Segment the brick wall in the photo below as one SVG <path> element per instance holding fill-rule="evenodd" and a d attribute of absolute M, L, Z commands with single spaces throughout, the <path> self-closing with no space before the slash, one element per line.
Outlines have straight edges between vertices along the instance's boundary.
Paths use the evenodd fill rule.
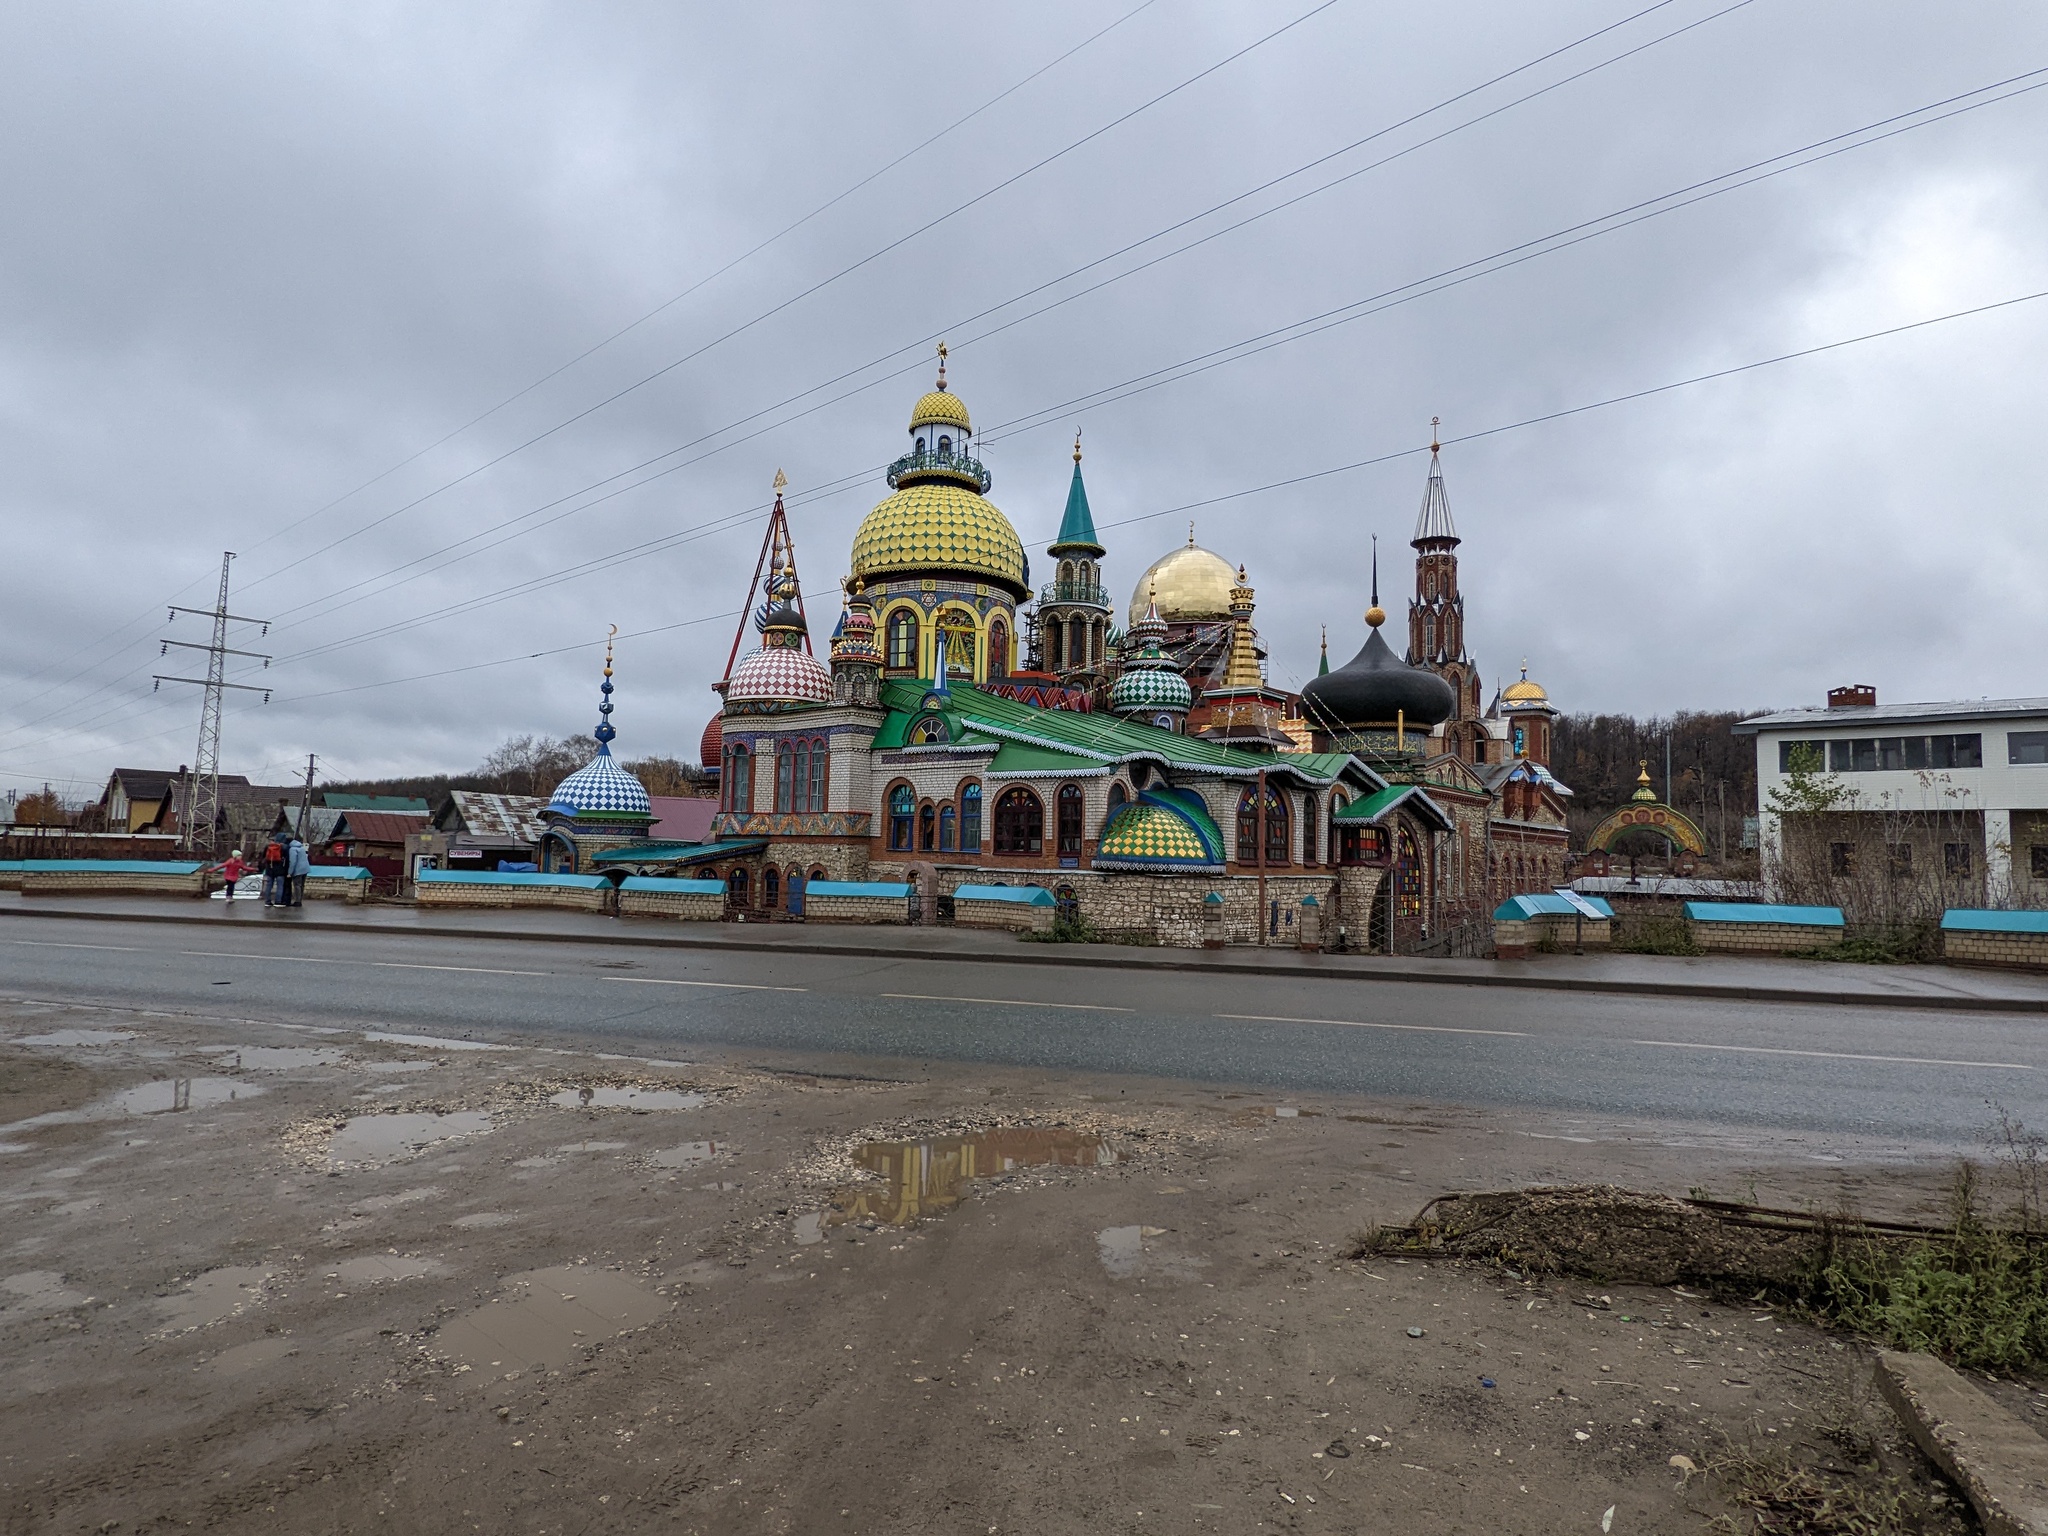
<path fill-rule="evenodd" d="M 21 873 L 19 888 L 24 895 L 174 894 L 200 896 L 205 894 L 211 882 L 204 871 L 187 874 L 160 874 L 118 871 L 62 871 L 30 870 Z"/>
<path fill-rule="evenodd" d="M 2048 934 L 2011 932 L 1946 930 L 1943 935 L 1943 957 L 1951 963 L 2035 969 L 2048 969 Z"/>
<path fill-rule="evenodd" d="M 361 904 L 366 901 L 371 883 L 370 878 L 322 878 L 316 874 L 307 878 L 303 893 L 305 899 L 339 899 L 352 904 Z"/>
<path fill-rule="evenodd" d="M 1494 925 L 1497 958 L 1510 959 L 1527 958 L 1546 942 L 1567 953 L 1582 945 L 1586 950 L 1607 949 L 1611 943 L 1611 923 L 1606 920 L 1584 919 L 1582 931 L 1575 916 L 1545 914 L 1529 919 L 1496 919 Z"/>
<path fill-rule="evenodd" d="M 724 901 L 722 894 L 639 890 L 624 889 L 619 894 L 619 911 L 621 916 L 647 917 L 686 921 L 718 921 L 723 917 Z"/>
<path fill-rule="evenodd" d="M 868 896 L 815 895 L 807 892 L 805 899 L 805 918 L 807 922 L 887 924 L 906 925 L 909 920 L 907 898 Z"/>
<path fill-rule="evenodd" d="M 1843 936 L 1842 927 L 1798 924 L 1717 922 L 1696 922 L 1691 925 L 1694 941 L 1707 953 L 1780 954 L 1840 942 Z"/>
<path fill-rule="evenodd" d="M 961 927 L 1043 933 L 1051 930 L 1056 909 L 1050 905 L 1035 905 L 1011 901 L 971 898 L 956 898 L 954 924 Z"/>
<path fill-rule="evenodd" d="M 559 887 L 525 884 L 439 883 L 422 883 L 415 887 L 418 905 L 423 908 L 554 908 L 605 913 L 611 908 L 612 888 Z"/>

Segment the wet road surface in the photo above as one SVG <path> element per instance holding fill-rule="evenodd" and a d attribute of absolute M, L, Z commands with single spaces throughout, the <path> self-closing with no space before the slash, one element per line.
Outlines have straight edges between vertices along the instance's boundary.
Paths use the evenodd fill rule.
<path fill-rule="evenodd" d="M 2028 1122 L 2048 1117 L 2048 1020 L 1981 1013 L 1562 994 L 1374 981 L 1356 982 L 788 954 L 603 950 L 564 944 L 238 929 L 145 931 L 89 921 L 49 921 L 0 933 L 0 995 L 531 1044 L 567 1034 L 579 1044 L 670 1054 L 706 1051 L 830 1070 L 900 1071 L 921 1062 L 985 1063 L 1512 1109 L 1854 1138 L 1861 1150 L 1975 1148 L 1997 1102 Z"/>

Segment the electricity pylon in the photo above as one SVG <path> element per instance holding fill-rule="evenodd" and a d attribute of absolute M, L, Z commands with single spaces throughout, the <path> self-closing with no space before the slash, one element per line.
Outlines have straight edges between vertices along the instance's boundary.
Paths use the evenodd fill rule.
<path fill-rule="evenodd" d="M 225 658 L 230 655 L 259 658 L 267 669 L 271 656 L 227 647 L 228 623 L 258 623 L 266 636 L 270 622 L 228 613 L 229 570 L 235 552 L 224 552 L 217 602 L 211 611 L 171 605 L 168 623 L 181 611 L 214 620 L 210 644 L 163 639 L 159 655 L 167 655 L 171 646 L 205 651 L 209 657 L 205 679 L 156 675 L 153 692 L 165 681 L 202 687 L 202 712 L 197 750 L 186 794 L 180 832 L 182 850 L 214 853 L 219 813 L 218 771 L 223 694 L 226 689 L 261 692 L 266 704 L 272 690 L 258 686 L 231 683 L 224 681 Z"/>

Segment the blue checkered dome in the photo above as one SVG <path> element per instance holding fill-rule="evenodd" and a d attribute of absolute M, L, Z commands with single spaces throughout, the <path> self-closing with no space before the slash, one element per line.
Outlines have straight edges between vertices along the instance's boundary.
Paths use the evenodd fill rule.
<path fill-rule="evenodd" d="M 650 814 L 650 801 L 643 786 L 611 757 L 608 746 L 601 743 L 597 755 L 589 764 L 569 775 L 554 790 L 547 808 L 549 812 L 571 815 L 600 816 L 619 813 Z"/>

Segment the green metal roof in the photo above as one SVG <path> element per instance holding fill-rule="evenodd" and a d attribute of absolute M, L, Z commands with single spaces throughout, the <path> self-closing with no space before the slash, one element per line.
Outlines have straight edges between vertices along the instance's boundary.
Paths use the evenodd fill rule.
<path fill-rule="evenodd" d="M 1428 809 L 1426 813 L 1447 831 L 1454 825 L 1452 818 L 1431 800 L 1420 787 L 1412 785 L 1391 785 L 1365 798 L 1346 805 L 1333 819 L 1338 822 L 1360 822 L 1376 824 L 1398 806 L 1412 798 Z"/>
<path fill-rule="evenodd" d="M 1055 540 L 1049 547 L 1049 552 L 1056 554 L 1068 549 L 1084 550 L 1097 556 L 1105 552 L 1098 539 L 1087 497 L 1079 459 L 1077 455 L 1062 522 Z"/>
<path fill-rule="evenodd" d="M 1106 765 L 1101 759 L 1032 744 L 1007 741 L 1001 745 L 989 764 L 988 771 L 992 776 L 1047 773 L 1102 772 Z"/>
<path fill-rule="evenodd" d="M 727 840 L 701 844 L 666 842 L 644 842 L 606 850 L 593 856 L 592 865 L 639 863 L 692 864 L 757 852 L 766 846 L 766 839 Z"/>

